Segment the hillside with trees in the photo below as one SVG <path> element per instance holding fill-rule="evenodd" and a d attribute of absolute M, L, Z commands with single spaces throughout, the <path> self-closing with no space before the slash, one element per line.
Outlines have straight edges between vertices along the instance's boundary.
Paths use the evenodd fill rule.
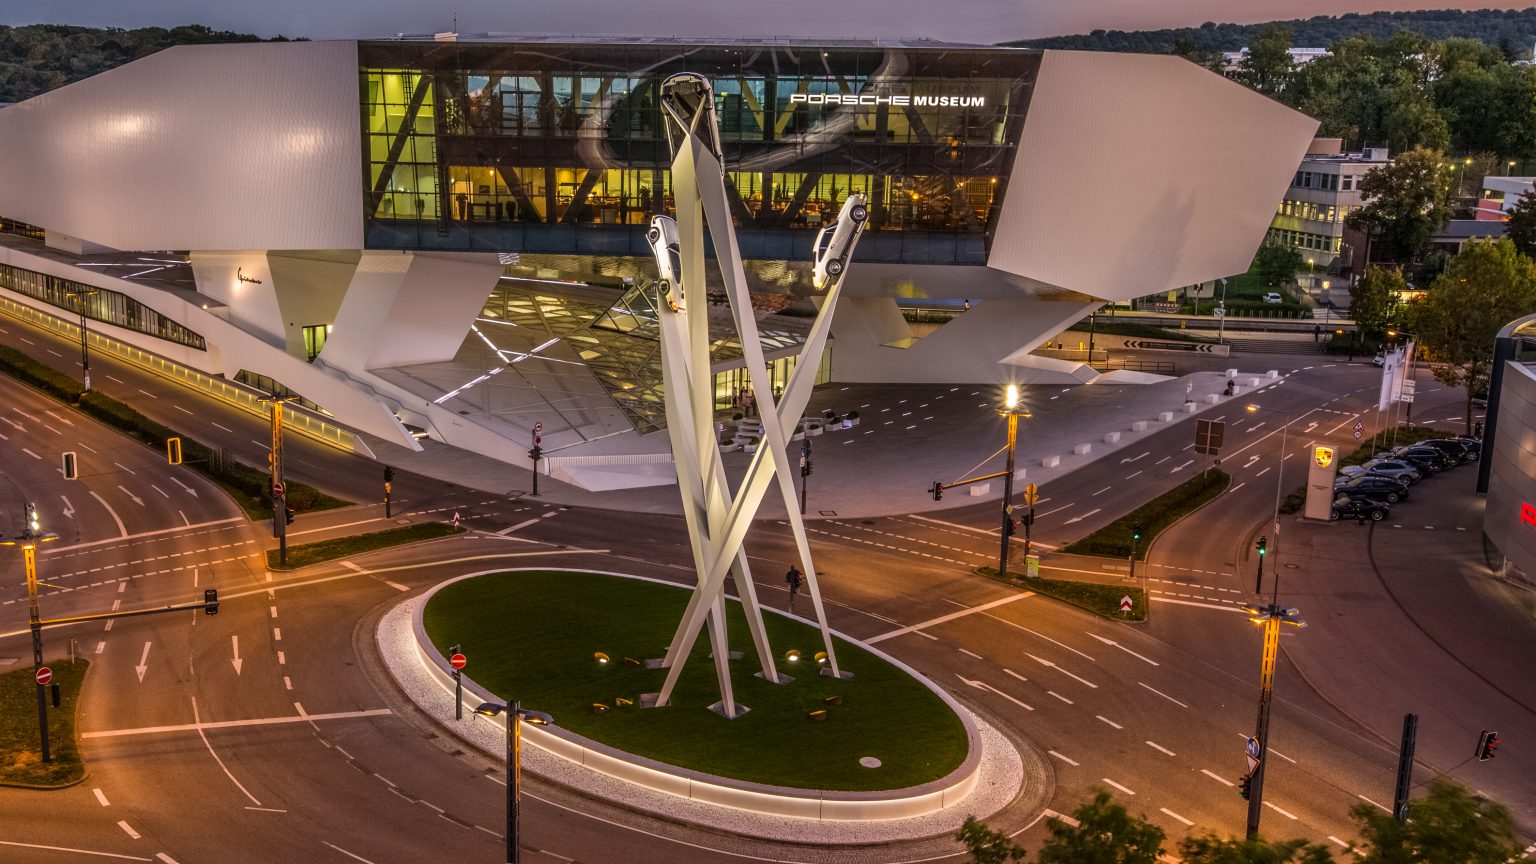
<path fill-rule="evenodd" d="M 1358 13 L 1274 22 L 1286 25 L 1292 33 L 1295 45 L 1303 47 L 1326 47 L 1357 35 L 1384 41 L 1406 29 L 1433 41 L 1457 38 L 1477 40 L 1497 47 L 1511 60 L 1531 57 L 1536 37 L 1536 7 L 1520 10 L 1442 10 Z M 1126 52 L 1201 54 L 1239 50 L 1255 41 L 1266 24 L 1220 24 L 1209 22 L 1197 27 L 1139 31 L 1095 30 L 1088 34 L 1020 40 L 1004 44 L 1020 47 Z"/>
<path fill-rule="evenodd" d="M 130 30 L 41 24 L 16 27 L 0 26 L 0 103 L 17 102 L 99 73 L 175 45 L 265 41 L 254 35 L 212 30 L 206 26 L 190 25 L 170 29 L 151 27 Z M 271 41 L 287 41 L 283 36 Z"/>

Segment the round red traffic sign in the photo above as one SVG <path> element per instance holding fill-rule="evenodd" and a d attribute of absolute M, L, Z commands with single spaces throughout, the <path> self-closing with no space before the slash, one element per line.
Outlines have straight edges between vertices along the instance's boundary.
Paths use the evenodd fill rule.
<path fill-rule="evenodd" d="M 52 681 L 53 673 L 50 667 L 44 666 L 37 669 L 35 674 L 36 682 L 40 685 L 47 685 Z"/>
<path fill-rule="evenodd" d="M 454 653 L 449 659 L 450 665 L 455 669 L 461 669 L 467 667 L 467 659 L 465 655 L 461 653 Z"/>
<path fill-rule="evenodd" d="M 272 493 L 274 497 L 279 497 L 284 495 L 285 491 L 284 484 L 280 482 L 272 484 Z"/>

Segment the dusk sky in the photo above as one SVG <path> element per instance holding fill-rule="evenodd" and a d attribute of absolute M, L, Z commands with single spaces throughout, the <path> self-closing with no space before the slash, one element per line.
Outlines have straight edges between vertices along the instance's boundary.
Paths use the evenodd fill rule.
<path fill-rule="evenodd" d="M 572 0 L 543 4 L 520 4 L 499 0 L 458 0 L 431 4 L 412 0 L 326 0 L 264 0 L 258 3 L 198 0 L 6 0 L 0 7 L 0 24 L 55 23 L 126 27 L 199 23 L 219 29 L 317 39 L 363 37 L 451 30 L 456 9 L 459 32 L 564 32 L 702 36 L 763 35 L 861 37 L 929 36 L 948 40 L 992 43 L 1009 39 L 1085 32 L 1098 28 L 1128 30 L 1197 25 L 1205 21 L 1248 22 L 1350 12 L 1447 8 L 1520 8 L 1526 4 L 1505 5 L 1447 0 L 1361 0 L 1351 3 L 1334 0 L 1096 0 L 947 0 L 776 0 L 751 4 L 737 0 L 624 0 Z"/>

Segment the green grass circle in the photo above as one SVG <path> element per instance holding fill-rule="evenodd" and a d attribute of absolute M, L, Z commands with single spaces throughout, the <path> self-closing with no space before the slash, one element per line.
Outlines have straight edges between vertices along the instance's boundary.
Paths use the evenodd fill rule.
<path fill-rule="evenodd" d="M 753 783 L 829 791 L 869 791 L 908 788 L 941 779 L 960 766 L 969 754 L 966 726 L 944 700 L 906 671 L 847 641 L 835 640 L 839 664 L 855 676 L 844 681 L 821 675 L 811 658 L 822 646 L 817 628 L 776 614 L 765 614 L 765 624 L 780 672 L 796 678 L 790 685 L 771 684 L 753 675 L 759 668 L 739 602 L 727 603 L 729 647 L 746 653 L 731 664 L 736 701 L 752 710 L 732 721 L 706 709 L 720 698 L 706 630 L 700 634 L 668 708 L 640 709 L 639 694 L 659 692 L 666 670 L 645 668 L 642 661 L 663 656 L 691 593 L 679 586 L 590 572 L 533 570 L 487 574 L 446 585 L 431 598 L 423 612 L 426 631 L 439 652 L 459 644 L 470 661 L 465 674 L 492 692 L 553 715 L 559 727 L 609 747 L 685 769 Z M 796 664 L 784 663 L 783 654 L 793 647 L 807 658 Z M 807 713 L 824 708 L 829 713 L 823 722 L 812 721 Z M 614 708 L 616 696 L 634 700 L 636 707 Z M 860 758 L 879 758 L 880 768 L 863 768 Z M 594 652 L 605 652 L 612 660 L 605 665 L 594 661 Z M 842 705 L 828 705 L 830 696 L 842 696 Z M 595 702 L 610 706 L 605 714 L 593 709 Z M 626 656 L 642 662 L 638 667 L 624 664 Z"/>

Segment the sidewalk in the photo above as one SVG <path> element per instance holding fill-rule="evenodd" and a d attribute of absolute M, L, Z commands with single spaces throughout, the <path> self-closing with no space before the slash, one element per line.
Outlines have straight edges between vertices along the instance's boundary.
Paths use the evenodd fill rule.
<path fill-rule="evenodd" d="M 1001 389 L 984 386 L 830 384 L 817 388 L 806 413 L 859 411 L 861 423 L 852 429 L 839 429 L 811 439 L 813 472 L 809 480 L 807 517 L 859 518 L 959 508 L 999 494 L 1001 479 L 949 492 L 936 504 L 927 490 L 937 481 L 947 482 L 1002 470 L 1006 423 L 996 412 Z M 1220 396 L 1228 379 L 1225 370 L 1199 372 L 1154 383 L 1115 383 L 1113 374 L 1093 384 L 1068 387 L 1045 385 L 1023 387 L 1022 403 L 1034 416 L 1020 419 L 1016 463 L 1017 483 L 1046 483 L 1168 427 L 1250 395 L 1250 381 L 1257 378 L 1259 388 L 1274 385 L 1268 370 L 1292 365 L 1291 358 L 1265 358 L 1260 362 L 1237 360 L 1239 391 L 1235 397 Z M 530 491 L 529 472 L 463 451 L 425 442 L 426 452 L 411 455 L 390 447 L 380 453 L 382 460 L 400 468 L 498 494 Z M 590 493 L 541 475 L 539 502 L 660 513 L 681 512 L 676 484 Z M 723 454 L 726 470 L 733 483 L 741 481 L 751 456 L 735 452 Z M 786 513 L 781 495 L 771 489 L 759 514 L 764 518 L 783 518 Z M 799 442 L 790 444 L 791 461 L 798 463 Z M 1194 412 L 1186 414 L 1185 395 L 1194 400 Z"/>

